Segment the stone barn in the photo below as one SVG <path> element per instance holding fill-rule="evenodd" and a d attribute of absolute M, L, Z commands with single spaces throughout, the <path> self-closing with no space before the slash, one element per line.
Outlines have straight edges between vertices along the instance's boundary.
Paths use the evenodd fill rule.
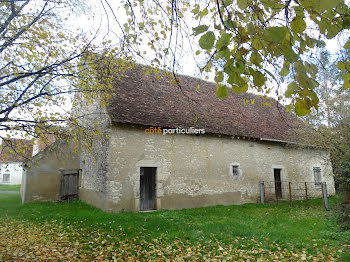
<path fill-rule="evenodd" d="M 275 100 L 247 93 L 239 94 L 230 91 L 228 96 L 223 100 L 216 96 L 216 84 L 187 76 L 177 76 L 178 84 L 173 84 L 173 79 L 164 75 L 145 74 L 143 65 L 127 71 L 122 78 L 114 81 L 114 89 L 112 99 L 107 107 L 102 107 L 98 100 L 87 106 L 83 102 L 74 112 L 84 118 L 83 123 L 102 130 L 103 135 L 96 137 L 91 147 L 91 152 L 82 152 L 80 156 L 81 176 L 79 194 L 80 199 L 104 210 L 112 212 L 189 208 L 213 205 L 225 205 L 255 202 L 259 201 L 259 180 L 270 181 L 303 181 L 312 182 L 308 192 L 319 192 L 320 188 L 319 181 L 327 181 L 329 195 L 335 194 L 331 163 L 327 152 L 296 144 L 295 132 L 303 123 L 293 114 L 288 112 Z M 286 198 L 287 193 L 280 187 L 279 198 Z"/>
<path fill-rule="evenodd" d="M 59 139 L 54 139 L 44 146 L 40 141 L 34 144 L 39 145 L 36 154 L 30 159 L 25 162 L 21 184 L 21 194 L 22 202 L 38 202 L 63 200 L 61 195 L 62 189 L 62 178 L 67 172 L 78 175 L 79 171 L 80 159 L 79 154 L 76 149 L 77 147 L 74 141 L 69 143 L 65 140 Z M 78 180 L 73 186 L 72 191 L 78 191 Z"/>

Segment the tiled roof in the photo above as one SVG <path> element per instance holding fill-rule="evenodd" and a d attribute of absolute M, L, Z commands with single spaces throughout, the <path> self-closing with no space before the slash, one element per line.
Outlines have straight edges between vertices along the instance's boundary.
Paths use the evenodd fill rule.
<path fill-rule="evenodd" d="M 293 141 L 290 131 L 301 123 L 294 114 L 285 111 L 284 107 L 274 100 L 270 98 L 265 99 L 257 95 L 246 93 L 237 94 L 229 90 L 229 95 L 223 100 L 216 96 L 217 84 L 192 77 L 177 75 L 181 88 L 177 85 L 172 84 L 172 79 L 162 75 L 158 76 L 152 73 L 148 75 L 143 72 L 144 66 L 139 66 L 135 68 L 129 69 L 121 79 L 114 82 L 115 90 L 109 105 L 108 110 L 113 122 L 136 124 L 148 126 L 159 126 L 164 128 L 189 127 L 203 128 L 209 133 L 259 138 Z M 262 106 L 261 103 L 268 103 L 272 106 Z M 198 84 L 200 88 L 196 91 Z M 248 102 L 245 106 L 244 100 Z"/>

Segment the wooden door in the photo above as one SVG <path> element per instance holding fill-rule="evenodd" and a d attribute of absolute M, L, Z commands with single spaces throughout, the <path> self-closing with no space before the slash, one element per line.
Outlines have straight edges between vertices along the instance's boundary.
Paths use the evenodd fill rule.
<path fill-rule="evenodd" d="M 60 188 L 59 199 L 62 200 L 66 200 L 78 198 L 79 192 L 79 174 L 78 170 L 64 170 L 66 171 L 61 171 Z"/>
<path fill-rule="evenodd" d="M 274 169 L 274 173 L 275 189 L 275 193 L 277 198 L 280 199 L 282 198 L 282 191 L 281 174 L 281 169 Z"/>
<path fill-rule="evenodd" d="M 156 209 L 156 167 L 141 167 L 140 170 L 140 209 L 141 211 L 148 210 L 152 210 Z"/>

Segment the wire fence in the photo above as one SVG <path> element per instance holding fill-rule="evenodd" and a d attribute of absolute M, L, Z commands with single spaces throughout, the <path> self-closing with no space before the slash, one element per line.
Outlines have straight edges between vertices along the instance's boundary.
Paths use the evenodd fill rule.
<path fill-rule="evenodd" d="M 321 182 L 317 183 L 313 182 L 286 181 L 259 181 L 260 195 L 260 203 L 271 202 L 275 202 L 277 203 L 284 200 L 289 201 L 291 206 L 295 200 L 305 200 L 305 204 L 308 205 L 308 200 L 314 198 L 323 198 L 323 204 L 325 209 L 329 209 L 328 204 L 327 187 L 326 182 Z"/>

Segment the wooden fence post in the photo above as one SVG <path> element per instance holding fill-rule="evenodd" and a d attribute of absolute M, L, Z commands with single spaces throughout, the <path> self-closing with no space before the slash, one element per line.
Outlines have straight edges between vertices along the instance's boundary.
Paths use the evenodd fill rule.
<path fill-rule="evenodd" d="M 307 182 L 305 182 L 305 195 L 306 205 L 308 208 L 308 193 Z"/>
<path fill-rule="evenodd" d="M 260 180 L 259 182 L 260 194 L 260 203 L 263 204 L 264 204 L 264 181 Z"/>
<path fill-rule="evenodd" d="M 291 182 L 289 182 L 289 194 L 290 206 L 292 206 L 292 195 Z"/>
<path fill-rule="evenodd" d="M 329 206 L 327 192 L 327 187 L 326 182 L 323 182 L 322 185 L 323 191 L 322 189 L 323 194 L 324 206 L 325 210 L 329 210 Z"/>

